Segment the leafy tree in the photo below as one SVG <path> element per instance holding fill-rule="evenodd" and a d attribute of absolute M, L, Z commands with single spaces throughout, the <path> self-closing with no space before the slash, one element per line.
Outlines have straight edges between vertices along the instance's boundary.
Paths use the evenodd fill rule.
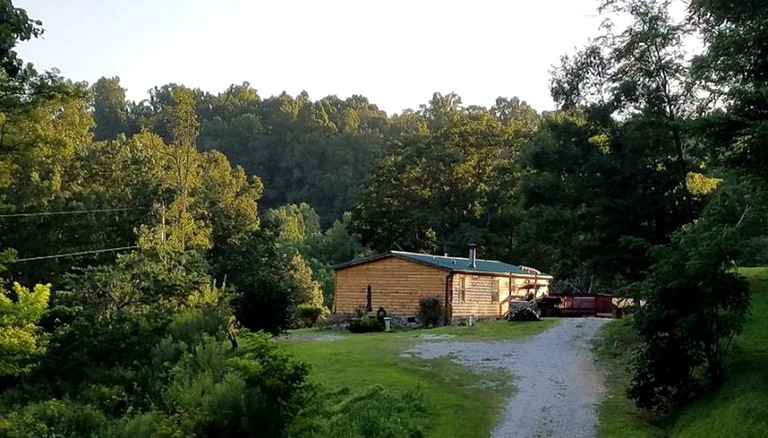
<path fill-rule="evenodd" d="M 86 85 L 64 80 L 53 74 L 38 75 L 31 66 L 23 66 L 13 51 L 16 42 L 40 35 L 40 24 L 5 0 L 0 5 L 4 25 L 0 27 L 0 189 L 0 211 L 29 215 L 3 218 L 0 248 L 13 247 L 18 250 L 0 250 L 0 270 L 6 277 L 49 280 L 57 287 L 36 285 L 31 291 L 15 283 L 11 290 L 0 289 L 0 378 L 2 385 L 0 436 L 115 436 L 282 436 L 315 390 L 306 383 L 307 367 L 280 352 L 266 337 L 254 336 L 247 353 L 224 353 L 223 340 L 236 329 L 231 296 L 236 287 L 239 314 L 245 326 L 277 332 L 288 326 L 298 303 L 322 306 L 322 294 L 301 254 L 278 251 L 276 230 L 261 230 L 257 209 L 263 189 L 260 180 L 231 165 L 221 152 L 196 150 L 200 115 L 246 125 L 261 109 L 259 96 L 246 84 L 231 87 L 221 98 L 172 84 L 152 91 L 149 103 L 126 102 L 118 78 L 103 78 L 92 87 L 94 101 L 89 101 Z M 302 108 L 304 121 L 321 138 L 337 121 L 336 101 L 311 103 L 305 95 L 298 97 L 293 122 Z M 73 256 L 64 253 L 135 245 L 137 251 Z M 351 132 L 365 125 L 364 117 L 348 112 L 345 128 Z M 39 255 L 63 255 L 53 259 L 26 263 L 15 258 Z M 254 253 L 264 257 L 254 264 Z"/>
<path fill-rule="evenodd" d="M 214 276 L 220 276 L 219 265 L 221 260 L 227 258 L 235 246 L 248 239 L 250 235 L 258 230 L 260 225 L 257 208 L 263 189 L 263 185 L 258 177 L 248 178 L 240 166 L 233 168 L 225 156 L 219 152 L 212 151 L 201 154 L 201 175 L 205 175 L 196 194 L 193 206 L 194 214 L 211 226 L 212 247 L 210 253 Z"/>
<path fill-rule="evenodd" d="M 299 206 L 288 206 L 270 211 L 265 216 L 261 229 L 236 248 L 225 269 L 228 280 L 236 287 L 238 296 L 235 301 L 238 319 L 249 329 L 278 333 L 292 325 L 299 305 L 307 305 L 325 310 L 323 294 L 311 268 L 303 256 L 309 249 L 306 240 L 309 233 L 320 233 L 316 214 L 307 204 Z M 322 268 L 328 265 L 318 263 Z"/>
<path fill-rule="evenodd" d="M 200 302 L 200 297 L 214 293 L 213 306 L 223 305 L 227 299 L 212 288 L 212 279 L 206 275 L 208 267 L 201 253 L 194 251 L 181 251 L 160 240 L 153 232 L 145 229 L 139 243 L 141 250 L 120 256 L 114 265 L 87 267 L 82 274 L 71 276 L 64 289 L 56 294 L 48 323 L 53 329 L 50 352 L 39 373 L 48 378 L 57 375 L 70 385 L 89 378 L 99 381 L 97 377 L 114 365 L 129 367 L 137 357 L 146 356 L 162 336 L 177 313 Z M 91 375 L 82 373 L 84 369 L 91 370 Z M 118 379 L 116 375 L 108 374 L 110 379 Z"/>
<path fill-rule="evenodd" d="M 515 136 L 520 134 L 512 124 L 505 126 L 487 110 L 476 108 L 460 109 L 460 98 L 455 95 L 444 96 L 436 93 L 429 105 L 421 108 L 420 115 L 424 124 L 415 124 L 416 130 L 393 142 L 368 180 L 352 213 L 353 231 L 360 234 L 364 242 L 379 250 L 394 248 L 429 252 L 444 251 L 463 252 L 469 240 L 487 244 L 492 241 L 494 232 L 501 232 L 496 226 L 503 216 L 504 206 L 509 203 L 510 187 L 514 185 L 515 174 L 512 167 L 519 153 L 520 142 Z M 497 249 L 488 245 L 488 255 Z"/>
<path fill-rule="evenodd" d="M 580 105 L 592 106 L 597 118 L 602 114 L 640 114 L 656 123 L 659 132 L 653 140 L 662 141 L 671 158 L 670 164 L 676 168 L 681 191 L 685 190 L 684 182 L 690 167 L 687 161 L 683 134 L 682 119 L 690 110 L 691 89 L 688 79 L 688 67 L 682 47 L 684 25 L 674 22 L 670 17 L 668 0 L 604 0 L 601 6 L 601 11 L 628 15 L 631 20 L 629 25 L 620 32 L 614 32 L 615 25 L 609 20 L 605 26 L 608 32 L 602 35 L 572 58 L 563 57 L 561 66 L 555 70 L 551 86 L 553 98 L 565 109 Z"/>
<path fill-rule="evenodd" d="M 631 21 L 619 30 L 611 20 L 603 27 L 607 31 L 572 57 L 566 56 L 554 72 L 551 87 L 553 96 L 566 113 L 551 117 L 524 152 L 526 173 L 520 185 L 520 225 L 516 234 L 517 245 L 541 266 L 560 277 L 599 283 L 605 290 L 618 292 L 631 290 L 633 284 L 643 279 L 651 262 L 647 255 L 648 248 L 668 242 L 669 234 L 695 218 L 714 182 L 701 174 L 705 164 L 692 156 L 693 144 L 687 133 L 686 118 L 697 111 L 692 99 L 695 94 L 682 48 L 685 27 L 671 19 L 666 0 L 612 0 L 602 2 L 601 11 L 622 14 Z"/>
<path fill-rule="evenodd" d="M 654 122 L 639 115 L 620 123 L 608 120 L 601 123 L 591 120 L 584 112 L 570 111 L 549 115 L 536 137 L 524 147 L 522 163 L 525 170 L 519 185 L 520 201 L 515 232 L 516 248 L 529 257 L 531 263 L 548 270 L 559 278 L 592 282 L 612 292 L 642 280 L 651 262 L 646 254 L 649 247 L 667 242 L 668 235 L 691 218 L 691 211 L 686 207 L 685 198 L 692 196 L 680 192 L 677 170 L 670 166 L 662 141 L 652 141 L 659 133 Z"/>
<path fill-rule="evenodd" d="M 714 102 L 715 109 L 696 122 L 695 131 L 703 146 L 700 152 L 708 162 L 716 166 L 725 166 L 754 175 L 765 181 L 765 166 L 768 161 L 768 150 L 765 146 L 768 136 L 765 95 L 768 91 L 768 66 L 765 61 L 765 48 L 768 41 L 768 32 L 764 24 L 768 16 L 768 8 L 759 1 L 734 2 L 717 0 L 697 0 L 692 2 L 690 10 L 693 23 L 703 35 L 706 46 L 705 52 L 694 60 L 693 76 L 708 92 L 709 101 Z"/>
<path fill-rule="evenodd" d="M 371 253 L 360 242 L 360 237 L 348 231 L 351 218 L 350 213 L 345 213 L 343 222 L 337 221 L 323 233 L 320 226 L 318 214 L 307 204 L 303 203 L 299 205 L 288 205 L 266 211 L 265 220 L 277 231 L 276 248 L 284 254 L 295 256 L 292 262 L 297 273 L 309 270 L 313 281 L 303 280 L 299 282 L 305 284 L 312 299 L 305 300 L 304 304 L 318 306 L 323 314 L 327 312 L 326 308 L 331 308 L 334 286 L 332 265 L 342 263 Z M 317 297 L 318 283 L 322 291 L 322 300 Z"/>
<path fill-rule="evenodd" d="M 749 290 L 745 280 L 737 275 L 734 262 L 748 246 L 745 241 L 765 236 L 765 180 L 762 168 L 765 156 L 763 144 L 764 107 L 765 67 L 761 55 L 767 34 L 764 28 L 766 9 L 757 2 L 695 1 L 690 4 L 690 24 L 703 34 L 706 50 L 693 62 L 692 77 L 704 91 L 701 109 L 709 112 L 693 121 L 691 131 L 698 142 L 692 152 L 705 164 L 723 175 L 722 182 L 699 218 L 674 236 L 671 244 L 657 252 L 658 260 L 644 284 L 647 303 L 636 317 L 637 326 L 644 340 L 643 347 L 634 359 L 633 377 L 629 392 L 639 405 L 651 408 L 676 407 L 704 390 L 721 383 L 726 369 L 725 357 L 734 338 L 741 331 L 749 306 Z"/>
<path fill-rule="evenodd" d="M 124 134 L 128 136 L 135 134 L 130 125 L 128 105 L 125 96 L 125 89 L 120 86 L 120 79 L 117 77 L 109 78 L 101 77 L 91 88 L 94 100 L 93 107 L 93 118 L 95 123 L 94 134 L 94 140 L 98 141 L 115 139 L 120 134 Z"/>
<path fill-rule="evenodd" d="M 37 131 L 24 125 L 30 118 L 34 118 L 40 106 L 52 97 L 58 97 L 69 92 L 67 84 L 62 88 L 62 81 L 54 71 L 40 75 L 31 64 L 24 64 L 14 49 L 17 43 L 39 37 L 43 32 L 41 21 L 29 18 L 25 10 L 15 7 L 11 0 L 1 0 L 0 5 L 0 15 L 3 24 L 0 28 L 0 118 L 3 128 L 0 132 L 0 187 L 5 187 L 13 180 L 12 173 L 13 165 L 9 163 L 9 156 L 30 149 L 35 143 L 34 138 Z"/>
<path fill-rule="evenodd" d="M 14 283 L 11 291 L 0 290 L 0 376 L 16 376 L 28 370 L 30 360 L 41 353 L 42 348 L 38 323 L 48 307 L 48 302 L 50 295 L 50 285 L 36 285 L 31 291 L 18 283 Z"/>
<path fill-rule="evenodd" d="M 25 104 L 23 111 L 12 111 L 4 114 L 6 121 L 3 140 L 13 151 L 0 157 L 1 168 L 6 170 L 7 183 L 0 186 L 0 196 L 6 205 L 4 210 L 9 213 L 34 213 L 68 209 L 67 198 L 73 189 L 72 178 L 78 176 L 77 172 L 70 173 L 75 166 L 77 153 L 81 145 L 90 143 L 92 122 L 84 96 L 84 85 L 63 81 L 58 86 L 61 92 L 38 99 L 30 97 L 32 101 Z M 0 224 L 4 229 L 0 243 L 4 247 L 18 248 L 20 258 L 49 255 L 59 248 L 54 237 L 62 234 L 61 226 L 53 217 L 33 216 L 4 219 Z M 48 282 L 61 272 L 54 261 L 37 266 L 35 272 L 28 271 L 26 266 L 15 265 L 14 278 L 26 282 Z"/>
<path fill-rule="evenodd" d="M 283 206 L 269 210 L 266 214 L 266 220 L 270 221 L 277 227 L 278 233 L 278 245 L 289 252 L 298 252 L 304 255 L 308 253 L 307 242 L 321 234 L 321 229 L 319 221 L 319 215 L 306 202 L 298 205 L 293 204 Z"/>
<path fill-rule="evenodd" d="M 262 205 L 272 208 L 291 203 L 308 203 L 316 208 L 321 218 L 321 225 L 328 226 L 350 207 L 372 161 L 381 149 L 388 131 L 387 116 L 359 95 L 343 100 L 331 96 L 313 102 L 305 92 L 295 98 L 285 93 L 262 100 L 249 85 L 234 86 L 216 96 L 197 95 L 198 113 L 201 123 L 200 148 L 204 150 L 216 149 L 224 153 L 234 163 L 243 166 L 247 173 L 260 176 L 266 185 Z"/>
<path fill-rule="evenodd" d="M 642 407 L 658 409 L 674 407 L 687 402 L 703 390 L 721 384 L 724 374 L 726 356 L 736 335 L 740 333 L 747 316 L 749 304 L 749 287 L 745 279 L 739 275 L 733 262 L 741 249 L 745 236 L 764 230 L 765 220 L 764 212 L 756 214 L 755 206 L 766 206 L 765 202 L 754 198 L 749 185 L 727 184 L 718 190 L 698 221 L 674 235 L 671 244 L 655 250 L 657 259 L 644 283 L 643 294 L 646 304 L 635 314 L 635 323 L 644 342 L 633 360 L 632 382 L 628 390 L 630 396 Z"/>
<path fill-rule="evenodd" d="M 29 18 L 25 10 L 15 7 L 11 0 L 3 0 L 0 4 L 0 12 L 4 26 L 0 32 L 0 67 L 5 75 L 11 78 L 15 78 L 23 73 L 23 62 L 17 58 L 17 54 L 14 49 L 16 45 L 19 41 L 25 41 L 39 37 L 43 32 L 41 21 Z"/>
<path fill-rule="evenodd" d="M 245 327 L 255 331 L 262 330 L 269 333 L 278 334 L 292 325 L 295 310 L 305 292 L 306 285 L 297 285 L 290 281 L 291 257 L 279 251 L 274 243 L 276 231 L 267 226 L 262 228 L 249 239 L 236 247 L 236 251 L 227 260 L 223 268 L 229 282 L 236 288 L 236 296 L 233 302 L 237 319 Z"/>

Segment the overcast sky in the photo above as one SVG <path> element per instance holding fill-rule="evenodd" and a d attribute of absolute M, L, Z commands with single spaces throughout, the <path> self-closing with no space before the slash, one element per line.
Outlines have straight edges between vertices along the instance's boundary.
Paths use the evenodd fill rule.
<path fill-rule="evenodd" d="M 292 0 L 272 1 L 245 0 L 15 0 L 14 4 L 27 10 L 30 17 L 42 20 L 46 31 L 42 39 L 21 44 L 18 50 L 24 60 L 33 63 L 41 70 L 57 67 L 65 77 L 92 83 L 102 76 L 119 76 L 131 100 L 145 99 L 149 88 L 171 82 L 219 93 L 231 84 L 247 81 L 264 97 L 286 91 L 294 95 L 305 89 L 314 100 L 333 93 L 342 98 L 359 93 L 391 114 L 427 102 L 434 91 L 459 93 L 464 104 L 491 106 L 497 96 L 519 96 L 541 111 L 554 108 L 548 89 L 549 71 L 562 54 L 572 51 L 597 33 L 600 20 L 596 15 L 597 0 L 544 0 L 526 1 L 496 0 L 435 1 L 367 0 L 345 1 Z"/>

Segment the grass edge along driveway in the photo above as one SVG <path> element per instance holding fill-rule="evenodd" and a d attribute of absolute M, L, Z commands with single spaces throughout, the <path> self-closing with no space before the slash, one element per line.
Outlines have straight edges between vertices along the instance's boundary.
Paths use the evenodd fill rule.
<path fill-rule="evenodd" d="M 335 331 L 299 330 L 280 342 L 288 352 L 311 366 L 310 380 L 331 391 L 345 387 L 362 389 L 376 385 L 407 391 L 420 388 L 429 406 L 430 416 L 425 429 L 426 437 L 488 437 L 498 419 L 502 406 L 513 389 L 511 376 L 502 370 L 472 370 L 457 364 L 446 358 L 427 360 L 400 356 L 401 352 L 420 342 L 441 342 L 422 339 L 419 335 L 453 335 L 450 341 L 497 341 L 514 340 L 540 333 L 558 324 L 560 320 L 547 318 L 537 322 L 513 323 L 505 321 L 482 322 L 472 327 L 444 327 L 428 330 L 412 330 L 389 333 L 351 334 Z M 329 341 L 322 338 L 335 335 L 343 338 Z"/>

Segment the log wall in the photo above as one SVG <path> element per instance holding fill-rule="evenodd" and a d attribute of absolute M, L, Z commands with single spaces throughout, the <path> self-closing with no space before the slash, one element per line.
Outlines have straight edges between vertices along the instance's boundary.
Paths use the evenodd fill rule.
<path fill-rule="evenodd" d="M 367 287 L 371 284 L 372 298 L 372 307 L 374 312 L 381 306 L 391 315 L 412 316 L 418 314 L 419 300 L 424 297 L 436 297 L 444 306 L 446 271 L 395 257 L 388 257 L 383 259 L 341 269 L 335 272 L 334 313 L 354 313 L 361 306 L 365 307 L 367 300 Z"/>

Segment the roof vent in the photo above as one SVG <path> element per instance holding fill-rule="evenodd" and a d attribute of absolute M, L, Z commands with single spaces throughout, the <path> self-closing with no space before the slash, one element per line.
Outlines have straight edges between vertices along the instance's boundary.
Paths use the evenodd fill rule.
<path fill-rule="evenodd" d="M 477 245 L 473 243 L 469 243 L 469 267 L 474 268 L 476 268 L 476 253 Z"/>

